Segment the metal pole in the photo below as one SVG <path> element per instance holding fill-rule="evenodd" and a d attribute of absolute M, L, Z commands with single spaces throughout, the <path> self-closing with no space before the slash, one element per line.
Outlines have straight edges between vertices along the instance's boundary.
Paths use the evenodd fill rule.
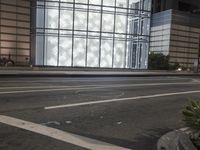
<path fill-rule="evenodd" d="M 197 70 L 197 74 L 199 71 L 199 65 L 200 61 L 199 63 L 200 51 L 200 35 L 199 37 L 199 44 L 198 55 L 198 59 Z"/>

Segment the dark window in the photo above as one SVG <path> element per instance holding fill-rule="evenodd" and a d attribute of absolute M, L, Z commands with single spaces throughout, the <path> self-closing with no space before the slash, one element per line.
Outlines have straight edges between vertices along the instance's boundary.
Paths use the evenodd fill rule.
<path fill-rule="evenodd" d="M 193 12 L 194 9 L 195 11 L 198 7 L 185 2 L 179 1 L 179 10 L 182 11 Z"/>

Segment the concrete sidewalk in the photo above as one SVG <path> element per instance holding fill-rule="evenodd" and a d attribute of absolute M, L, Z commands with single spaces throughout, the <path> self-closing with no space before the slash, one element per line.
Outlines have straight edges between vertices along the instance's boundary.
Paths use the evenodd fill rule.
<path fill-rule="evenodd" d="M 100 69 L 94 68 L 96 69 L 80 68 L 56 68 L 52 67 L 47 68 L 39 67 L 0 67 L 0 77 L 127 77 L 154 76 L 196 76 L 200 75 L 198 73 L 188 72 L 165 71 L 155 71 L 141 70 L 121 69 Z"/>

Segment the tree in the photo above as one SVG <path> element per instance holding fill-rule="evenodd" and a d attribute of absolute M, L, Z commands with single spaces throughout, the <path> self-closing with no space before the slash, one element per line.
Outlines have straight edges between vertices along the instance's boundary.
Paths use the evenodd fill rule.
<path fill-rule="evenodd" d="M 169 56 L 165 56 L 165 55 L 161 53 L 157 53 L 151 52 L 149 55 L 149 69 L 152 70 L 168 70 L 169 68 Z"/>

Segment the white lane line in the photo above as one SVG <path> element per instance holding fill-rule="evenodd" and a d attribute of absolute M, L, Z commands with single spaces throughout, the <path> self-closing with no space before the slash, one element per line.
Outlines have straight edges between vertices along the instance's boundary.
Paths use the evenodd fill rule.
<path fill-rule="evenodd" d="M 6 116 L 0 115 L 0 122 L 8 125 L 26 130 L 39 134 L 50 137 L 54 139 L 68 143 L 75 145 L 92 150 L 129 150 L 131 149 L 121 147 L 111 144 L 93 139 L 85 137 L 79 135 L 73 134 L 66 132 L 53 128 L 30 122 L 14 118 Z"/>
<path fill-rule="evenodd" d="M 30 93 L 41 92 L 45 92 L 62 91 L 79 90 L 87 90 L 94 89 L 111 88 L 128 87 L 132 87 L 149 86 L 154 86 L 171 85 L 183 85 L 194 84 L 198 84 L 195 82 L 183 82 L 181 83 L 158 83 L 142 84 L 121 84 L 105 85 L 84 85 L 79 87 L 75 87 L 71 86 L 73 87 L 63 88 L 58 88 L 58 87 L 55 89 L 44 89 L 32 90 L 28 90 L 12 91 L 4 91 L 0 92 L 0 95 L 4 94 L 8 94 L 25 93 Z"/>
<path fill-rule="evenodd" d="M 74 107 L 81 106 L 92 105 L 97 104 L 108 103 L 115 102 L 128 101 L 132 100 L 145 99 L 151 98 L 162 97 L 169 96 L 180 95 L 191 94 L 196 93 L 200 93 L 200 90 L 196 90 L 198 91 L 191 91 L 181 92 L 171 93 L 157 94 L 144 96 L 130 97 L 126 98 L 112 99 L 103 100 L 95 101 L 91 101 L 79 103 L 70 104 L 62 105 L 52 106 L 44 107 L 45 110 L 55 109 L 64 108 Z"/>
<path fill-rule="evenodd" d="M 86 85 L 78 87 L 73 87 L 73 86 L 66 88 L 58 88 L 58 87 L 54 89 L 50 88 L 51 89 L 44 89 L 28 90 L 12 91 L 2 91 L 1 90 L 0 95 L 5 94 L 11 94 L 24 93 L 28 93 L 45 92 L 62 91 L 80 90 L 86 90 L 107 88 L 111 88 L 128 87 L 132 87 L 149 86 L 154 86 L 171 85 L 182 85 L 197 84 L 196 82 L 183 82 L 181 83 L 158 83 L 142 84 L 121 84 L 105 85 Z"/>

